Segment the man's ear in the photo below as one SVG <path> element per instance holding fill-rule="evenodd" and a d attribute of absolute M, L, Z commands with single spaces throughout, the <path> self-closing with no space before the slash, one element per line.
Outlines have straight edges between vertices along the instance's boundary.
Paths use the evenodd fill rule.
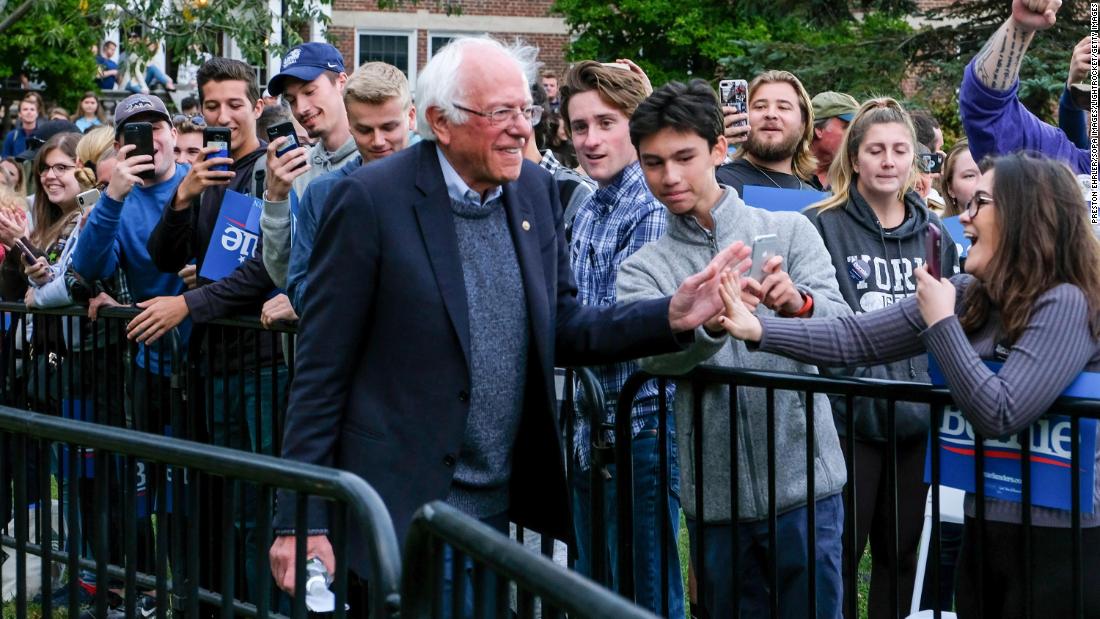
<path fill-rule="evenodd" d="M 436 137 L 438 143 L 444 146 L 449 146 L 452 140 L 452 132 L 453 126 L 442 109 L 432 106 L 426 112 L 426 118 L 428 123 Z"/>
<path fill-rule="evenodd" d="M 259 119 L 265 107 L 265 103 L 262 96 L 257 99 L 258 100 L 254 103 L 253 112 L 254 119 Z"/>
<path fill-rule="evenodd" d="M 408 113 L 408 131 L 415 132 L 417 128 L 417 114 L 415 105 L 410 105 Z"/>
<path fill-rule="evenodd" d="M 711 155 L 713 165 L 716 167 L 723 163 L 728 152 L 728 141 L 724 135 L 719 135 L 715 145 L 712 149 Z"/>

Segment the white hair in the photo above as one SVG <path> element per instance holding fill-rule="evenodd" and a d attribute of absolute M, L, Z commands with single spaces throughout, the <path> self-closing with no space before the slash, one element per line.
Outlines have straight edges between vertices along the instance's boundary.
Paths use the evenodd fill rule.
<path fill-rule="evenodd" d="M 449 121 L 457 124 L 466 123 L 468 115 L 454 106 L 455 101 L 465 96 L 465 76 L 461 73 L 466 51 L 472 48 L 496 50 L 513 62 L 524 78 L 525 90 L 529 91 L 529 86 L 536 77 L 539 65 L 537 61 L 538 48 L 526 44 L 519 40 L 508 46 L 488 36 L 475 37 L 459 37 L 452 41 L 436 54 L 418 74 L 416 87 L 417 121 L 417 131 L 423 140 L 435 141 L 436 137 L 427 118 L 427 110 L 433 107 L 439 109 Z"/>

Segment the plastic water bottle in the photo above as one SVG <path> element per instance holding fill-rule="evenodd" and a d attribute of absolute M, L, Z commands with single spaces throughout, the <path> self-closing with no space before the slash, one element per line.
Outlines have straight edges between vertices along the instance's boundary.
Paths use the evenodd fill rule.
<path fill-rule="evenodd" d="M 306 596 L 305 601 L 308 610 L 315 613 L 333 613 L 335 608 L 335 595 L 329 588 L 332 578 L 319 558 L 313 557 L 306 562 Z"/>

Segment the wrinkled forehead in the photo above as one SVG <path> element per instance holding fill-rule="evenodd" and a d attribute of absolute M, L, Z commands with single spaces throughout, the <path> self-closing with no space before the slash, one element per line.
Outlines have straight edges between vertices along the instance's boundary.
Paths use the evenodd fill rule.
<path fill-rule="evenodd" d="M 463 99 L 486 106 L 529 104 L 531 100 L 529 84 L 519 65 L 509 56 L 495 49 L 474 47 L 465 52 L 459 72 L 458 93 Z"/>

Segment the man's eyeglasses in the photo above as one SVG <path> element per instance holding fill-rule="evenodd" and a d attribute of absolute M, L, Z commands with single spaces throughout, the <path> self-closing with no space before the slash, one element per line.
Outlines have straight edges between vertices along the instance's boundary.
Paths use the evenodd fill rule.
<path fill-rule="evenodd" d="M 205 126 L 205 118 L 201 115 L 189 116 L 182 114 L 177 114 L 172 117 L 172 125 L 178 125 L 184 122 L 189 122 L 197 126 Z"/>
<path fill-rule="evenodd" d="M 992 197 L 986 194 L 978 192 L 980 193 L 975 193 L 971 200 L 966 205 L 966 213 L 970 219 L 974 219 L 984 205 L 988 204 L 992 204 L 994 201 Z"/>
<path fill-rule="evenodd" d="M 40 169 L 39 174 L 41 176 L 45 176 L 48 172 L 52 170 L 56 176 L 61 177 L 71 170 L 75 170 L 77 166 L 68 164 L 58 163 L 60 164 L 48 165 L 44 166 Z"/>
<path fill-rule="evenodd" d="M 543 107 L 536 105 L 532 105 L 521 108 L 514 108 L 506 107 L 500 108 L 487 112 L 477 111 L 458 104 L 454 102 L 454 107 L 465 112 L 477 115 L 486 118 L 492 126 L 497 126 L 502 124 L 515 122 L 521 115 L 533 125 L 537 124 L 541 119 L 543 111 Z"/>

